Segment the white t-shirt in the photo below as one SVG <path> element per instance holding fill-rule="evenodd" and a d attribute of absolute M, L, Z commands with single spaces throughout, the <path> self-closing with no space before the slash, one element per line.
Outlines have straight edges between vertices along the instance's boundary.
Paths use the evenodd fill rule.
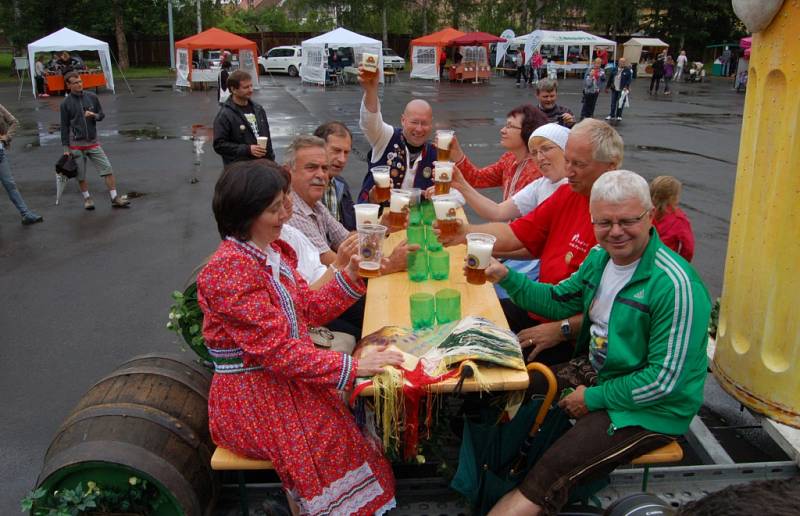
<path fill-rule="evenodd" d="M 609 260 L 605 268 L 589 312 L 590 325 L 590 335 L 589 358 L 591 363 L 596 371 L 601 371 L 607 356 L 607 345 L 608 327 L 612 306 L 617 295 L 632 277 L 640 261 L 639 259 L 628 265 L 620 266 Z"/>
<path fill-rule="evenodd" d="M 553 182 L 545 177 L 540 177 L 527 185 L 511 197 L 521 215 L 524 216 L 533 210 L 551 195 L 559 187 L 568 181 L 566 178 Z"/>
<path fill-rule="evenodd" d="M 319 251 L 313 243 L 301 232 L 297 229 L 287 224 L 284 224 L 281 231 L 280 238 L 289 244 L 296 252 L 298 259 L 297 269 L 301 276 L 310 284 L 314 283 L 327 271 L 327 267 L 321 263 Z"/>
<path fill-rule="evenodd" d="M 677 66 L 682 68 L 686 66 L 685 65 L 687 61 L 687 57 L 684 55 L 679 55 L 677 59 Z"/>

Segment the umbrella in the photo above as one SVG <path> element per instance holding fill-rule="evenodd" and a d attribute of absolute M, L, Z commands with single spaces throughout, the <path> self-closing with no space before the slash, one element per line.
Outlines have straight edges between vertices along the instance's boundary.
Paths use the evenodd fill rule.
<path fill-rule="evenodd" d="M 551 406 L 556 394 L 556 380 L 551 370 L 541 363 L 530 363 L 527 368 L 544 374 L 548 381 L 548 391 L 544 399 L 532 399 L 522 406 L 511 421 L 497 425 L 495 415 L 486 414 L 480 422 L 465 421 L 457 471 L 450 485 L 469 500 L 476 514 L 487 514 L 500 498 L 517 486 L 546 449 L 570 428 L 569 418 L 559 407 Z M 571 493 L 571 499 L 584 499 L 603 487 L 608 482 L 593 483 Z"/>
<path fill-rule="evenodd" d="M 484 32 L 470 32 L 452 40 L 448 44 L 448 46 L 482 46 L 491 43 L 506 42 L 505 38 L 498 37 Z M 476 62 L 476 75 L 474 83 L 478 83 L 478 67 Z"/>
<path fill-rule="evenodd" d="M 56 176 L 56 205 L 59 205 L 65 187 L 68 181 L 67 177 L 61 174 L 57 173 Z"/>

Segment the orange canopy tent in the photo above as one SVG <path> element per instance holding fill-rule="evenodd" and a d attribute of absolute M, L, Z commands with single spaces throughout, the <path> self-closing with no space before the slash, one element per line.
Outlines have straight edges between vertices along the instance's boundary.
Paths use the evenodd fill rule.
<path fill-rule="evenodd" d="M 411 56 L 412 68 L 410 78 L 439 79 L 439 56 L 441 49 L 445 47 L 454 39 L 464 35 L 466 33 L 450 27 L 435 32 L 415 39 L 411 41 Z"/>
<path fill-rule="evenodd" d="M 176 60 L 178 72 L 178 85 L 188 86 L 188 82 L 191 81 L 192 66 L 191 53 L 196 50 L 213 49 L 229 49 L 239 54 L 239 68 L 250 73 L 254 79 L 253 83 L 255 88 L 258 88 L 258 77 L 256 64 L 257 46 L 253 41 L 217 28 L 210 29 L 175 42 L 176 52 Z M 187 84 L 181 84 L 182 79 Z"/>

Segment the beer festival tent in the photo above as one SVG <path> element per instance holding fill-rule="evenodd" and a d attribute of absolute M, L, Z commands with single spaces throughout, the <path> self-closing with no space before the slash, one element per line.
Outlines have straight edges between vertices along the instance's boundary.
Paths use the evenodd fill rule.
<path fill-rule="evenodd" d="M 526 59 L 533 55 L 534 51 L 538 50 L 543 46 L 554 46 L 563 48 L 563 61 L 567 63 L 568 50 L 570 46 L 589 46 L 589 56 L 592 55 L 595 47 L 613 47 L 613 52 L 614 60 L 616 60 L 616 49 L 617 45 L 615 41 L 596 36 L 584 31 L 560 31 L 536 30 L 531 33 L 516 37 L 512 42 L 516 45 L 524 45 Z"/>
<path fill-rule="evenodd" d="M 302 64 L 300 70 L 301 81 L 324 85 L 326 81 L 326 75 L 328 64 L 328 49 L 335 48 L 353 48 L 354 57 L 354 63 L 360 63 L 362 53 L 369 53 L 379 55 L 379 80 L 383 83 L 383 59 L 382 52 L 383 46 L 382 42 L 356 33 L 340 27 L 319 36 L 301 42 L 302 52 Z"/>
<path fill-rule="evenodd" d="M 65 27 L 28 45 L 28 54 L 29 70 L 32 81 L 32 93 L 36 98 L 35 71 L 35 54 L 46 52 L 73 51 L 98 51 L 101 68 L 105 79 L 106 87 L 113 92 L 115 91 L 113 74 L 111 64 L 111 55 L 108 43 L 82 34 Z"/>
<path fill-rule="evenodd" d="M 474 83 L 478 83 L 479 70 L 482 66 L 489 67 L 488 58 L 488 46 L 492 43 L 506 43 L 505 39 L 488 33 L 477 31 L 479 32 L 469 32 L 451 41 L 449 45 L 464 47 L 464 63 L 471 63 L 475 70 L 475 78 Z"/>
<path fill-rule="evenodd" d="M 188 87 L 193 79 L 192 52 L 198 50 L 206 50 L 229 49 L 239 54 L 239 69 L 246 71 L 254 78 L 253 83 L 254 88 L 259 89 L 257 65 L 256 61 L 258 53 L 257 46 L 253 41 L 218 28 L 212 28 L 175 42 L 176 61 L 176 85 Z M 218 74 L 219 70 L 213 72 Z"/>
<path fill-rule="evenodd" d="M 653 57 L 663 49 L 669 48 L 668 44 L 657 38 L 634 37 L 623 44 L 623 56 L 629 64 L 637 67 L 637 76 L 650 76 L 652 73 L 647 71 L 647 63 L 640 63 L 642 51 L 646 49 L 650 50 L 650 53 Z"/>
<path fill-rule="evenodd" d="M 435 80 L 439 79 L 439 73 L 440 67 L 439 59 L 440 49 L 449 45 L 451 41 L 465 34 L 466 33 L 450 27 L 447 27 L 438 31 L 415 39 L 411 41 L 411 58 L 412 68 L 410 74 L 410 78 L 432 79 Z"/>

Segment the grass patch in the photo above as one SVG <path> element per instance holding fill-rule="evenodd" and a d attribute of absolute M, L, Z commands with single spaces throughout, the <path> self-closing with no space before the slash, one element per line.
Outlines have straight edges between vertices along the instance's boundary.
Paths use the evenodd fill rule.
<path fill-rule="evenodd" d="M 160 78 L 174 77 L 175 72 L 171 71 L 167 66 L 160 67 L 152 66 L 150 67 L 132 67 L 124 71 L 125 78 L 131 79 Z M 117 67 L 113 65 L 113 75 L 121 79 L 122 75 Z"/>

